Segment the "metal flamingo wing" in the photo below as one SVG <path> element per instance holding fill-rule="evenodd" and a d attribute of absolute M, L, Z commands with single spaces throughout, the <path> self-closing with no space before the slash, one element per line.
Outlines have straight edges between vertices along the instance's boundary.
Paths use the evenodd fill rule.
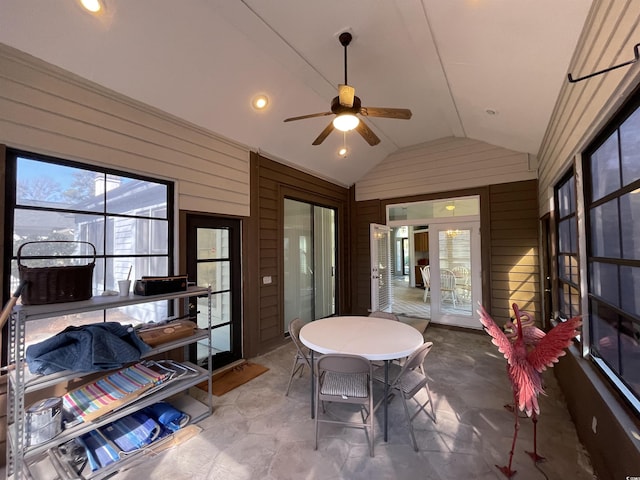
<path fill-rule="evenodd" d="M 515 305 L 516 322 L 513 326 L 518 335 L 511 340 L 487 313 L 481 304 L 478 312 L 480 316 L 480 320 L 486 331 L 492 338 L 492 342 L 505 357 L 508 363 L 508 373 L 518 410 L 525 411 L 529 417 L 534 412 L 539 413 L 539 408 L 537 397 L 540 393 L 543 393 L 542 382 L 539 371 L 530 364 L 528 358 L 528 350 L 530 346 L 524 341 L 523 328 L 520 318 L 520 313 Z"/>
<path fill-rule="evenodd" d="M 529 364 L 539 372 L 543 371 L 548 367 L 552 367 L 554 363 L 557 363 L 560 357 L 566 354 L 566 350 L 571 344 L 572 339 L 580 332 L 578 330 L 582 323 L 580 317 L 575 317 L 558 324 L 545 335 L 532 351 L 528 352 L 527 359 Z"/>
<path fill-rule="evenodd" d="M 517 404 L 518 409 L 525 412 L 530 417 L 533 412 L 540 414 L 538 399 L 539 394 L 544 392 L 540 373 L 526 360 L 526 351 L 523 350 L 522 354 L 515 354 L 513 365 L 509 366 L 508 371 Z"/>
<path fill-rule="evenodd" d="M 492 338 L 492 343 L 498 347 L 498 349 L 504 356 L 510 365 L 513 355 L 513 346 L 511 342 L 500 327 L 499 328 L 492 318 L 486 311 L 481 304 L 476 312 L 480 315 L 480 320 L 483 325 L 485 330 Z"/>

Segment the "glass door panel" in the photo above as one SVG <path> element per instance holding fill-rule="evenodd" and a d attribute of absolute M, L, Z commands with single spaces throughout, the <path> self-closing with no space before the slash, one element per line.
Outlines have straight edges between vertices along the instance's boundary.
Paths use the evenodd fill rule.
<path fill-rule="evenodd" d="M 334 210 L 304 202 L 288 199 L 284 199 L 284 287 L 285 301 L 284 312 L 285 318 L 284 327 L 287 332 L 289 322 L 296 317 L 306 322 L 330 316 L 335 314 L 335 294 L 336 288 L 335 279 L 336 257 L 336 216 Z"/>
<path fill-rule="evenodd" d="M 474 306 L 480 297 L 479 246 L 479 225 L 471 223 L 452 225 L 430 225 L 430 231 L 435 230 L 435 235 L 430 235 L 431 247 L 430 269 L 431 305 L 431 317 L 435 322 L 452 324 L 462 326 L 478 327 Z"/>
<path fill-rule="evenodd" d="M 198 286 L 210 286 L 212 291 L 211 300 L 211 331 L 214 367 L 215 369 L 241 358 L 240 297 L 239 221 L 198 216 L 189 216 L 188 221 L 188 264 L 190 281 L 195 281 Z M 199 298 L 190 300 L 197 311 L 197 324 L 202 328 L 207 322 L 207 298 Z M 209 357 L 208 349 L 203 343 L 191 352 L 191 360 L 201 364 L 206 363 Z"/>

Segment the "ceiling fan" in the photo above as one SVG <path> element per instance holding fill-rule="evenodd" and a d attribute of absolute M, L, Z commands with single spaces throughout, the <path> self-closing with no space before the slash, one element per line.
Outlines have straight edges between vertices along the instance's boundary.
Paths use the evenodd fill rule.
<path fill-rule="evenodd" d="M 364 116 L 400 119 L 411 119 L 412 113 L 409 109 L 372 107 L 363 107 L 360 98 L 355 95 L 355 88 L 347 84 L 347 48 L 353 38 L 350 32 L 344 32 L 339 35 L 339 40 L 344 49 L 344 64 L 345 76 L 344 83 L 338 86 L 338 95 L 331 100 L 331 111 L 288 118 L 283 121 L 286 122 L 330 115 L 337 115 L 311 144 L 320 145 L 335 128 L 344 132 L 355 129 L 371 146 L 379 144 L 380 140 L 370 128 L 356 114 Z"/>

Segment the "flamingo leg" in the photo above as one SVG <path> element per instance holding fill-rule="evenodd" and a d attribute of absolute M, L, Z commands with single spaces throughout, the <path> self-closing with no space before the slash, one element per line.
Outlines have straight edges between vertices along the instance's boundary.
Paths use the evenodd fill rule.
<path fill-rule="evenodd" d="M 495 465 L 507 478 L 510 478 L 517 473 L 511 469 L 512 461 L 514 453 L 519 427 L 519 417 L 517 408 L 513 408 L 515 422 L 514 423 L 514 434 L 511 448 L 509 458 L 509 462 L 507 466 L 503 466 Z M 517 405 L 517 396 L 514 390 L 514 406 Z"/>
<path fill-rule="evenodd" d="M 535 463 L 541 462 L 546 460 L 545 458 L 537 454 L 537 415 L 534 411 L 532 414 L 533 430 L 533 435 L 534 452 L 527 452 Z"/>

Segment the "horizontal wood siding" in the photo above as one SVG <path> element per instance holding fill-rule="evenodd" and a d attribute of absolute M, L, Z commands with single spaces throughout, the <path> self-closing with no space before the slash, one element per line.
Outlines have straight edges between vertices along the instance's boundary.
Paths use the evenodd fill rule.
<path fill-rule="evenodd" d="M 351 255 L 354 262 L 354 271 L 351 289 L 354 315 L 367 315 L 371 307 L 371 270 L 370 223 L 386 223 L 385 215 L 379 200 L 360 201 L 352 203 L 352 236 L 354 240 L 351 244 Z"/>
<path fill-rule="evenodd" d="M 356 183 L 356 200 L 360 201 L 436 193 L 468 188 L 483 187 L 487 185 L 534 179 L 537 178 L 535 159 L 530 159 L 528 154 L 506 149 L 472 139 L 448 137 L 433 141 L 415 148 L 407 149 L 391 155 L 380 163 Z"/>
<path fill-rule="evenodd" d="M 515 302 L 521 309 L 534 313 L 537 319 L 541 320 L 541 300 L 540 293 L 538 213 L 537 202 L 537 182 L 535 180 L 508 184 L 493 185 L 489 188 L 490 218 L 490 227 L 491 313 L 496 321 L 503 323 L 512 316 L 511 304 Z"/>
<path fill-rule="evenodd" d="M 568 169 L 576 155 L 582 151 L 640 81 L 640 69 L 637 65 L 622 68 L 576 83 L 564 82 L 541 146 L 539 154 L 539 197 L 540 216 L 550 211 L 553 197 L 553 186 Z M 595 0 L 569 67 L 569 71 L 575 79 L 634 59 L 634 45 L 640 41 L 640 2 L 633 0 Z"/>
<path fill-rule="evenodd" d="M 100 165 L 177 181 L 178 207 L 185 210 L 241 216 L 249 216 L 249 152 L 247 148 L 153 108 L 128 98 L 4 45 L 0 44 L 0 142 L 14 148 L 92 164 Z"/>
<path fill-rule="evenodd" d="M 252 171 L 256 176 L 256 185 L 257 201 L 251 204 L 257 209 L 257 218 L 251 217 L 256 227 L 249 233 L 252 237 L 246 240 L 255 250 L 246 252 L 247 258 L 258 263 L 259 267 L 253 272 L 258 278 L 245 278 L 245 284 L 254 290 L 244 290 L 248 299 L 245 304 L 252 303 L 248 308 L 254 315 L 245 316 L 245 329 L 256 334 L 257 338 L 251 340 L 251 350 L 247 355 L 254 355 L 266 352 L 285 341 L 284 332 L 284 286 L 282 270 L 283 234 L 283 208 L 285 196 L 337 209 L 338 219 L 338 312 L 347 314 L 350 307 L 350 298 L 348 294 L 348 287 L 351 280 L 347 249 L 350 244 L 349 217 L 349 190 L 256 154 L 252 154 Z M 264 285 L 261 279 L 266 276 L 271 276 L 272 284 Z"/>

